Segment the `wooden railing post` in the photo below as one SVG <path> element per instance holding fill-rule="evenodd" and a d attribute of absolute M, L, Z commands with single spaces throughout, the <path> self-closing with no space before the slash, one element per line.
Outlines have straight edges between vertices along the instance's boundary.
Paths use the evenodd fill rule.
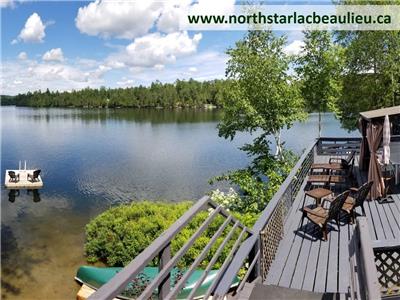
<path fill-rule="evenodd" d="M 171 258 L 171 245 L 172 244 L 168 243 L 165 248 L 160 251 L 159 256 L 159 273 L 169 261 Z M 169 274 L 160 284 L 158 287 L 158 299 L 164 299 L 166 295 L 170 292 L 170 279 L 171 275 Z"/>

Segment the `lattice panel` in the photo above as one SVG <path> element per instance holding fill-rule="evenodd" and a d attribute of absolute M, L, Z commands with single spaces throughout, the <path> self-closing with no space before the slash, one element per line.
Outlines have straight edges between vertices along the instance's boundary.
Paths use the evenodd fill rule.
<path fill-rule="evenodd" d="M 375 256 L 375 262 L 377 270 L 379 282 L 382 288 L 382 292 L 384 295 L 395 294 L 400 294 L 400 248 L 390 249 L 374 250 Z"/>
<path fill-rule="evenodd" d="M 261 275 L 263 280 L 265 280 L 271 265 L 275 257 L 280 241 L 283 237 L 284 225 L 284 215 L 283 202 L 280 202 L 274 211 L 273 215 L 268 223 L 265 227 L 263 231 L 260 232 L 261 248 Z"/>

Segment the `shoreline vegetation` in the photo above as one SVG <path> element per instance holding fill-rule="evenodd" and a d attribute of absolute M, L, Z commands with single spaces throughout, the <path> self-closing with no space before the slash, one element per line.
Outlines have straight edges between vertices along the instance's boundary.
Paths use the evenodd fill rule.
<path fill-rule="evenodd" d="M 187 81 L 178 80 L 174 83 L 162 83 L 158 81 L 154 82 L 148 87 L 143 86 L 120 88 L 108 88 L 102 87 L 98 89 L 88 88 L 77 90 L 61 92 L 57 91 L 37 91 L 20 94 L 13 96 L 1 95 L 1 106 L 11 105 L 34 107 L 85 108 L 153 108 L 157 109 L 170 108 L 202 108 L 209 109 L 222 107 L 227 80 L 198 81 L 191 79 Z"/>

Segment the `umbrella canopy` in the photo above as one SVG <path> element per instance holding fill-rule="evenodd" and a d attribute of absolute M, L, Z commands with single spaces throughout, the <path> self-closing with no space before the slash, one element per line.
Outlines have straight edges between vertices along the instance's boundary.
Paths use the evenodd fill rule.
<path fill-rule="evenodd" d="M 384 194 L 384 184 L 381 171 L 376 152 L 380 144 L 382 137 L 383 126 L 381 124 L 377 124 L 369 123 L 367 127 L 367 132 L 366 130 L 368 144 L 370 153 L 371 153 L 368 174 L 368 181 L 373 181 L 373 184 L 371 188 L 370 195 L 371 199 L 376 199 L 380 197 Z"/>
<path fill-rule="evenodd" d="M 388 163 L 389 165 L 390 155 L 390 146 L 389 148 L 390 140 L 390 124 L 388 115 L 386 115 L 384 120 L 383 129 L 383 163 L 387 165 Z"/>

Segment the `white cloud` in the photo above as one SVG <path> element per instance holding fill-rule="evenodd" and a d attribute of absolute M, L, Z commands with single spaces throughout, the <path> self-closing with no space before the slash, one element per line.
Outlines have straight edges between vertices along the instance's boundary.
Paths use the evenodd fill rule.
<path fill-rule="evenodd" d="M 113 69 L 120 69 L 125 67 L 125 64 L 123 62 L 115 61 L 108 61 L 107 64 L 107 66 Z"/>
<path fill-rule="evenodd" d="M 197 80 L 209 80 L 224 77 L 224 73 L 226 62 L 228 58 L 225 54 L 214 51 L 208 51 L 182 57 L 173 64 L 156 64 L 150 67 L 132 66 L 127 66 L 123 68 L 114 69 L 105 61 L 96 61 L 92 59 L 77 58 L 65 60 L 62 62 L 55 61 L 49 62 L 41 60 L 37 61 L 32 59 L 20 60 L 19 59 L 3 61 L 0 74 L 1 90 L 6 94 L 14 95 L 20 93 L 26 93 L 27 91 L 46 90 L 46 89 L 63 91 L 78 90 L 86 87 L 99 88 L 100 86 L 115 87 L 120 87 L 135 86 L 141 84 L 148 85 L 155 80 L 158 79 L 163 82 L 173 82 L 177 79 L 186 79 L 193 78 Z"/>
<path fill-rule="evenodd" d="M 152 33 L 136 39 L 126 47 L 125 51 L 115 56 L 109 57 L 110 61 L 117 61 L 121 60 L 126 65 L 144 67 L 153 67 L 157 65 L 162 65 L 175 63 L 177 58 L 196 53 L 198 44 L 202 37 L 202 33 L 195 34 L 191 39 L 187 32 L 176 32 L 165 35 L 158 33 Z"/>
<path fill-rule="evenodd" d="M 210 80 L 220 78 L 224 78 L 226 62 L 228 58 L 226 54 L 213 51 L 208 51 L 199 53 L 180 59 L 176 64 L 167 66 L 165 68 L 157 70 L 156 74 L 153 68 L 140 68 L 136 67 L 130 69 L 132 79 L 138 84 L 148 85 L 156 79 L 160 80 L 162 82 L 174 82 L 178 79 L 186 79 L 193 78 L 196 80 Z M 194 71 L 193 67 L 197 69 L 196 73 L 189 70 Z"/>
<path fill-rule="evenodd" d="M 9 7 L 13 8 L 15 5 L 15 1 L 11 0 L 0 0 L 0 8 L 4 8 Z"/>
<path fill-rule="evenodd" d="M 43 23 L 40 17 L 37 13 L 33 13 L 27 20 L 25 24 L 18 37 L 18 40 L 22 40 L 24 42 L 31 42 L 33 43 L 42 42 L 45 36 L 45 30 L 46 26 Z M 12 44 L 16 43 L 13 40 Z"/>
<path fill-rule="evenodd" d="M 154 65 L 153 69 L 154 67 L 154 69 L 159 71 L 165 69 L 165 65 L 159 64 L 155 64 L 157 65 Z"/>
<path fill-rule="evenodd" d="M 211 11 L 215 14 L 232 14 L 234 11 L 235 0 L 226 0 L 222 1 L 208 0 L 199 0 L 195 2 L 191 0 L 148 1 L 103 1 L 97 0 L 86 6 L 79 8 L 75 23 L 80 32 L 85 34 L 107 38 L 114 37 L 126 39 L 132 39 L 147 34 L 155 25 L 159 31 L 166 33 L 171 33 L 179 30 L 179 24 L 181 19 L 186 17 L 189 12 L 193 14 L 207 14 Z"/>
<path fill-rule="evenodd" d="M 284 52 L 288 55 L 299 55 L 302 50 L 304 46 L 305 45 L 303 41 L 299 40 L 295 40 L 292 42 L 284 48 Z"/>
<path fill-rule="evenodd" d="M 103 65 L 100 65 L 99 67 L 92 72 L 90 73 L 93 78 L 100 78 L 107 72 L 112 69 L 111 67 Z"/>
<path fill-rule="evenodd" d="M 169 33 L 174 32 L 179 30 L 179 20 L 187 15 L 191 0 L 182 0 L 177 2 L 179 3 L 169 2 L 165 3 L 165 4 L 160 17 L 157 22 L 157 29 L 163 32 Z"/>
<path fill-rule="evenodd" d="M 81 63 L 80 59 L 75 60 L 68 60 L 69 63 L 54 61 L 50 62 L 44 61 L 39 62 L 34 60 L 27 60 L 3 61 L 1 73 L 1 88 L 4 93 L 12 95 L 19 93 L 23 93 L 40 89 L 45 91 L 48 87 L 51 90 L 58 90 L 63 91 L 75 89 L 81 89 L 89 86 L 95 88 L 105 84 L 102 77 L 105 73 L 107 69 L 98 62 L 87 65 Z"/>
<path fill-rule="evenodd" d="M 81 70 L 72 67 L 68 65 L 58 64 L 49 64 L 45 63 L 43 64 L 39 64 L 35 66 L 30 68 L 29 71 L 32 76 L 36 76 L 41 79 L 47 81 L 51 81 L 59 79 L 64 80 L 70 80 L 74 81 L 83 82 L 87 81 L 87 77 Z"/>
<path fill-rule="evenodd" d="M 157 22 L 157 29 L 163 32 L 171 33 L 170 32 L 178 31 L 179 29 L 180 20 L 187 17 L 188 14 L 209 14 L 211 11 L 213 14 L 224 15 L 228 15 L 233 14 L 234 10 L 235 0 L 226 0 L 222 1 L 208 0 L 199 0 L 194 3 L 190 0 L 177 0 L 175 1 L 170 1 L 166 2 L 162 11 L 160 17 Z"/>
<path fill-rule="evenodd" d="M 121 81 L 117 81 L 116 84 L 119 86 L 124 87 L 133 86 L 134 84 L 134 80 L 130 79 L 128 79 L 125 77 L 123 77 Z"/>
<path fill-rule="evenodd" d="M 127 39 L 131 39 L 147 33 L 151 28 L 159 16 L 164 3 L 142 1 L 128 2 L 130 1 L 114 2 L 97 0 L 84 7 L 79 8 L 77 16 L 75 20 L 76 25 L 80 32 L 90 35 L 99 36 L 105 38 L 114 37 Z"/>
<path fill-rule="evenodd" d="M 22 60 L 26 60 L 27 59 L 27 55 L 26 52 L 20 52 L 17 57 L 18 57 L 18 59 Z"/>
<path fill-rule="evenodd" d="M 46 52 L 42 57 L 43 60 L 46 61 L 57 61 L 62 62 L 64 59 L 63 53 L 61 48 L 55 48 Z"/>

